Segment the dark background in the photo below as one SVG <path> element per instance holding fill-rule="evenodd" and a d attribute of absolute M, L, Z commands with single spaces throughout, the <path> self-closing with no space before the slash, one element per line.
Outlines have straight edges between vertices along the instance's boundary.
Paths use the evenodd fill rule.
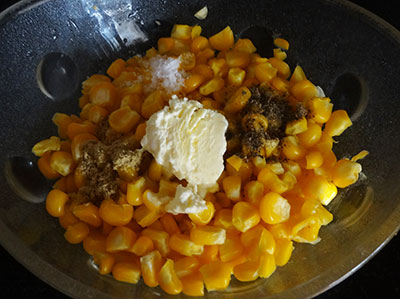
<path fill-rule="evenodd" d="M 316 298 L 320 299 L 341 298 L 400 298 L 400 236 L 395 236 L 376 256 L 354 274 L 338 285 Z M 68 298 L 40 280 L 28 271 L 21 265 L 0 246 L 0 289 L 0 298 L 9 298 L 12 296 L 18 298 L 36 297 L 53 298 Z M 379 16 L 400 30 L 400 11 L 394 6 L 393 1 L 358 1 L 351 1 L 365 8 Z M 18 1 L 0 0 L 0 12 Z"/>

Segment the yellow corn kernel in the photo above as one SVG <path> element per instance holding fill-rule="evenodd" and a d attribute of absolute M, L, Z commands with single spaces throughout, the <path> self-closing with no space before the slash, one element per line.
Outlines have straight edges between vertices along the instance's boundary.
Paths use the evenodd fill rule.
<path fill-rule="evenodd" d="M 204 248 L 203 252 L 198 258 L 201 264 L 205 264 L 218 260 L 219 245 L 205 245 Z"/>
<path fill-rule="evenodd" d="M 115 104 L 118 98 L 118 94 L 116 88 L 111 82 L 106 82 L 106 81 L 95 85 L 91 88 L 89 94 L 90 102 L 95 105 L 98 105 L 108 110 L 112 110 L 115 106 Z"/>
<path fill-rule="evenodd" d="M 118 132 L 123 133 L 127 133 L 134 129 L 139 122 L 140 120 L 140 116 L 137 112 L 133 110 L 128 106 L 124 106 L 116 110 L 111 113 L 108 120 L 111 127 L 113 129 Z"/>
<path fill-rule="evenodd" d="M 272 87 L 281 92 L 288 92 L 289 84 L 290 83 L 286 80 L 279 77 L 275 77 L 271 79 L 270 83 Z"/>
<path fill-rule="evenodd" d="M 260 220 L 260 215 L 257 209 L 247 202 L 241 201 L 242 202 L 237 202 L 234 206 L 232 210 L 232 223 L 235 228 L 241 232 L 244 232 L 250 229 L 258 224 Z"/>
<path fill-rule="evenodd" d="M 352 125 L 352 123 L 346 111 L 344 110 L 337 110 L 333 112 L 332 112 L 331 116 L 325 125 L 324 132 L 325 132 L 330 136 L 338 136 L 342 134 L 346 129 Z"/>
<path fill-rule="evenodd" d="M 332 183 L 322 176 L 318 175 L 311 175 L 305 182 L 303 190 L 306 198 L 310 198 L 319 200 L 323 205 L 327 205 L 334 199 L 337 194 L 337 187 Z"/>
<path fill-rule="evenodd" d="M 181 280 L 183 286 L 182 293 L 189 296 L 204 296 L 204 284 L 200 274 L 199 273 L 195 273 L 195 274 L 183 277 Z"/>
<path fill-rule="evenodd" d="M 196 58 L 194 54 L 190 52 L 185 52 L 180 55 L 181 64 L 180 65 L 181 69 L 188 71 L 192 70 L 195 67 L 196 63 Z"/>
<path fill-rule="evenodd" d="M 259 206 L 260 201 L 264 194 L 264 185 L 258 181 L 250 181 L 245 184 L 244 189 L 244 196 L 245 200 L 255 206 Z"/>
<path fill-rule="evenodd" d="M 68 200 L 69 200 L 69 196 L 64 192 L 60 190 L 56 189 L 52 189 L 48 194 L 46 198 L 46 210 L 51 216 L 56 217 L 61 217 L 64 215 L 65 211 L 65 205 Z"/>
<path fill-rule="evenodd" d="M 79 222 L 79 219 L 75 217 L 69 207 L 70 206 L 65 206 L 63 215 L 59 217 L 59 222 L 61 226 L 65 229 L 67 229 L 68 226 L 76 223 Z"/>
<path fill-rule="evenodd" d="M 223 79 L 219 77 L 214 77 L 214 78 L 205 83 L 199 87 L 199 91 L 201 95 L 205 96 L 222 89 L 225 83 Z"/>
<path fill-rule="evenodd" d="M 110 78 L 104 75 L 99 74 L 95 74 L 93 75 L 84 81 L 83 80 L 82 87 L 82 94 L 86 95 L 87 94 L 88 94 L 92 87 L 102 82 L 109 82 L 111 81 Z"/>
<path fill-rule="evenodd" d="M 323 207 L 319 201 L 314 199 L 308 199 L 306 200 L 305 200 L 301 207 L 300 214 L 301 212 L 302 217 L 306 218 L 312 216 L 317 216 L 320 220 L 322 225 L 326 225 L 330 223 L 333 219 L 333 216 L 327 209 Z"/>
<path fill-rule="evenodd" d="M 208 39 L 202 36 L 199 36 L 194 38 L 191 44 L 191 52 L 196 54 L 205 49 L 209 47 L 209 44 Z"/>
<path fill-rule="evenodd" d="M 145 190 L 142 197 L 143 203 L 149 210 L 154 211 L 160 211 L 163 206 L 170 200 L 170 197 L 161 195 L 162 194 L 155 193 L 150 190 Z"/>
<path fill-rule="evenodd" d="M 288 160 L 289 161 L 284 161 L 283 160 L 282 165 L 285 171 L 289 171 L 297 177 L 295 178 L 299 178 L 300 177 L 302 173 L 300 165 L 297 162 Z"/>
<path fill-rule="evenodd" d="M 72 121 L 71 117 L 69 115 L 62 113 L 55 113 L 52 118 L 52 122 L 57 126 L 58 130 L 58 134 L 61 138 L 65 139 L 68 137 L 67 134 L 67 128 L 68 126 Z"/>
<path fill-rule="evenodd" d="M 142 95 L 134 93 L 129 93 L 124 96 L 123 96 L 121 101 L 120 108 L 127 106 L 131 107 L 130 108 L 140 114 L 143 101 Z"/>
<path fill-rule="evenodd" d="M 123 226 L 128 224 L 131 220 L 133 216 L 133 207 L 128 204 L 119 204 L 115 203 L 112 199 L 106 199 L 102 201 L 99 210 L 99 215 L 103 220 L 111 225 L 116 226 Z"/>
<path fill-rule="evenodd" d="M 73 244 L 78 244 L 82 242 L 88 235 L 90 231 L 89 227 L 86 223 L 82 222 L 78 222 L 76 223 L 68 226 L 65 233 L 64 234 L 65 239 L 70 243 Z"/>
<path fill-rule="evenodd" d="M 223 188 L 228 199 L 235 201 L 237 201 L 241 199 L 241 177 L 239 176 L 228 176 L 223 179 L 222 184 L 223 184 Z"/>
<path fill-rule="evenodd" d="M 93 123 L 97 124 L 99 123 L 106 118 L 109 112 L 108 111 L 108 110 L 100 106 L 96 105 L 92 105 L 88 113 L 88 120 L 92 122 Z"/>
<path fill-rule="evenodd" d="M 182 291 L 183 285 L 182 287 L 182 283 L 180 280 L 177 276 L 174 269 L 174 261 L 171 259 L 167 259 L 160 271 L 158 277 L 160 287 L 167 293 L 173 295 L 178 294 Z"/>
<path fill-rule="evenodd" d="M 137 206 L 141 205 L 143 203 L 142 198 L 146 186 L 145 184 L 146 182 L 144 177 L 141 177 L 132 183 L 128 183 L 127 188 L 127 201 L 130 205 Z"/>
<path fill-rule="evenodd" d="M 141 141 L 144 136 L 145 136 L 146 132 L 146 123 L 144 122 L 142 123 L 140 123 L 136 128 L 136 130 L 134 136 L 137 139 L 135 140 Z"/>
<path fill-rule="evenodd" d="M 39 157 L 43 156 L 46 153 L 52 151 L 59 151 L 61 148 L 61 141 L 59 137 L 53 136 L 48 139 L 43 140 L 35 144 L 32 149 L 33 154 Z"/>
<path fill-rule="evenodd" d="M 286 191 L 287 191 L 289 186 L 274 173 L 273 173 L 269 167 L 266 167 L 260 171 L 257 177 L 257 181 L 263 184 L 264 186 L 264 190 L 267 191 L 267 190 L 275 192 L 280 194 L 285 192 Z"/>
<path fill-rule="evenodd" d="M 106 251 L 109 252 L 114 252 L 126 250 L 130 249 L 134 243 L 136 239 L 136 234 L 134 231 L 127 227 L 123 226 L 118 226 L 120 227 L 115 227 L 109 234 L 107 237 L 106 242 Z"/>
<path fill-rule="evenodd" d="M 297 136 L 287 136 L 282 139 L 282 151 L 286 158 L 290 159 L 291 160 L 298 160 L 304 157 L 305 153 L 304 149 L 299 142 Z"/>
<path fill-rule="evenodd" d="M 164 102 L 163 95 L 161 91 L 157 90 L 148 95 L 145 99 L 142 105 L 141 111 L 141 115 L 145 118 L 147 119 L 154 113 L 160 110 L 164 107 Z"/>
<path fill-rule="evenodd" d="M 298 138 L 301 145 L 307 148 L 311 147 L 318 143 L 321 138 L 322 134 L 321 126 L 315 123 L 308 123 L 307 130 L 297 135 Z"/>
<path fill-rule="evenodd" d="M 206 287 L 208 291 L 219 290 L 226 289 L 230 283 L 231 275 L 231 267 L 227 264 L 220 261 L 214 261 L 209 263 L 202 266 L 199 270 L 201 274 Z"/>
<path fill-rule="evenodd" d="M 150 164 L 149 168 L 148 173 L 149 178 L 154 181 L 159 182 L 161 178 L 162 172 L 162 166 L 155 161 L 155 159 L 153 159 Z"/>
<path fill-rule="evenodd" d="M 80 135 L 78 134 L 86 133 L 95 134 L 96 132 L 96 126 L 92 123 L 88 121 L 85 121 L 81 123 L 73 122 L 70 123 L 67 128 L 67 135 L 70 140 L 73 140 L 75 136 Z"/>
<path fill-rule="evenodd" d="M 115 259 L 114 255 L 103 251 L 95 251 L 93 254 L 93 261 L 97 264 L 99 269 L 99 273 L 102 275 L 110 274 L 115 263 Z"/>
<path fill-rule="evenodd" d="M 225 55 L 226 62 L 230 68 L 235 68 L 233 67 L 242 68 L 246 68 L 249 64 L 251 59 L 249 53 L 236 51 L 227 51 Z"/>
<path fill-rule="evenodd" d="M 213 72 L 209 65 L 203 64 L 197 64 L 193 70 L 192 71 L 191 70 L 192 74 L 197 74 L 201 75 L 206 79 L 204 80 L 209 80 L 213 78 Z"/>
<path fill-rule="evenodd" d="M 174 218 L 171 214 L 168 213 L 161 216 L 160 221 L 161 222 L 164 229 L 169 235 L 172 235 L 179 232 L 179 228 Z"/>
<path fill-rule="evenodd" d="M 126 65 L 126 63 L 123 59 L 119 58 L 120 59 L 117 59 L 112 63 L 111 64 L 107 70 L 107 75 L 114 79 L 118 77 L 122 72 L 124 69 Z"/>
<path fill-rule="evenodd" d="M 240 237 L 241 243 L 249 250 L 250 248 L 251 253 L 255 254 L 253 260 L 256 260 L 262 254 L 266 252 L 270 254 L 274 253 L 276 245 L 272 233 L 267 230 L 263 225 L 259 224 L 245 232 L 242 233 Z"/>
<path fill-rule="evenodd" d="M 360 172 L 362 171 L 362 167 L 359 163 L 351 161 L 352 160 L 342 159 L 344 160 L 339 160 L 335 165 L 332 170 L 332 176 L 333 182 L 336 186 L 340 188 L 344 188 L 354 183 L 358 180 Z"/>
<path fill-rule="evenodd" d="M 140 258 L 141 270 L 142 277 L 145 284 L 150 287 L 154 287 L 158 286 L 158 279 L 157 277 L 163 263 L 162 257 L 159 251 L 155 250 L 155 251 L 150 252 Z"/>
<path fill-rule="evenodd" d="M 202 31 L 202 27 L 198 25 L 196 25 L 192 27 L 191 32 L 191 38 L 192 40 L 196 38 L 197 37 L 199 37 Z"/>
<path fill-rule="evenodd" d="M 211 226 L 199 226 L 192 228 L 192 229 L 190 233 L 190 240 L 191 240 L 195 243 L 201 245 L 219 245 L 225 243 L 226 233 L 225 229 L 219 227 Z"/>
<path fill-rule="evenodd" d="M 242 86 L 237 89 L 229 98 L 227 103 L 224 109 L 225 112 L 230 114 L 234 114 L 242 110 L 247 103 L 251 96 L 251 94 L 250 90 L 246 87 Z"/>
<path fill-rule="evenodd" d="M 223 228 L 227 230 L 233 229 L 231 228 L 233 227 L 232 220 L 232 210 L 230 209 L 221 209 L 217 211 L 215 215 L 213 225 L 219 227 Z"/>
<path fill-rule="evenodd" d="M 84 204 L 76 205 L 73 207 L 72 211 L 73 215 L 82 221 L 94 227 L 98 227 L 102 225 L 102 220 L 99 214 L 99 208 L 93 204 L 89 202 Z"/>
<path fill-rule="evenodd" d="M 234 42 L 234 36 L 232 31 L 230 27 L 228 25 L 226 28 L 214 35 L 209 38 L 209 42 L 211 47 L 219 51 L 226 51 L 230 49 L 233 46 Z"/>
<path fill-rule="evenodd" d="M 243 52 L 251 54 L 255 52 L 256 52 L 256 48 L 250 39 L 246 39 L 238 39 L 235 44 L 233 48 L 234 51 Z"/>
<path fill-rule="evenodd" d="M 195 90 L 202 84 L 205 82 L 206 78 L 201 74 L 193 73 L 195 74 L 191 74 L 185 81 L 184 87 L 184 91 L 187 93 L 189 93 Z"/>
<path fill-rule="evenodd" d="M 306 79 L 296 82 L 291 88 L 291 92 L 294 97 L 299 101 L 301 101 L 305 102 L 318 95 L 318 92 L 316 86 L 310 81 Z"/>
<path fill-rule="evenodd" d="M 282 78 L 287 79 L 290 75 L 290 68 L 288 64 L 282 60 L 274 57 L 272 57 L 268 59 L 268 61 L 273 67 L 277 69 L 277 75 L 281 77 Z"/>
<path fill-rule="evenodd" d="M 321 167 L 321 166 L 323 163 L 323 157 L 320 151 L 311 151 L 305 156 L 306 162 L 306 169 L 313 169 Z"/>
<path fill-rule="evenodd" d="M 262 199 L 260 203 L 260 215 L 262 219 L 265 223 L 271 224 L 275 224 L 279 223 L 284 222 L 289 219 L 290 213 L 290 205 L 286 199 L 279 194 L 275 192 L 268 192 Z"/>
<path fill-rule="evenodd" d="M 252 160 L 251 160 L 254 167 L 253 170 L 253 174 L 257 176 L 262 169 L 266 167 L 266 159 L 264 157 L 256 156 L 257 157 L 253 157 Z"/>
<path fill-rule="evenodd" d="M 153 241 L 148 237 L 144 236 L 139 236 L 139 238 L 137 239 L 133 245 L 129 250 L 131 252 L 140 257 L 145 255 L 152 251 L 153 251 L 154 247 Z"/>
<path fill-rule="evenodd" d="M 303 220 L 302 220 L 294 225 L 292 231 L 293 240 L 297 242 L 305 243 L 309 243 L 313 244 L 319 241 L 320 239 L 318 236 L 319 230 L 321 226 L 321 222 L 317 216 L 311 216 L 307 218 Z"/>
<path fill-rule="evenodd" d="M 261 82 L 270 82 L 277 74 L 277 69 L 270 64 L 269 62 L 264 62 L 266 63 L 257 64 L 255 68 L 255 77 Z"/>
<path fill-rule="evenodd" d="M 289 42 L 286 40 L 282 38 L 275 38 L 273 42 L 274 42 L 274 45 L 285 50 L 289 50 Z"/>
<path fill-rule="evenodd" d="M 158 219 L 159 219 L 160 215 L 159 211 L 155 210 L 151 210 L 145 205 L 140 205 L 139 207 L 135 209 L 133 216 L 133 217 L 138 224 L 142 227 L 146 227 L 152 224 Z"/>
<path fill-rule="evenodd" d="M 227 234 L 224 244 L 219 245 L 219 256 L 222 262 L 228 262 L 238 258 L 243 253 L 244 249 L 244 248 L 241 242 L 239 235 L 235 234 Z"/>
<path fill-rule="evenodd" d="M 294 70 L 290 79 L 290 85 L 292 86 L 296 83 L 300 81 L 305 80 L 307 79 L 305 74 L 301 66 L 297 65 Z"/>
<path fill-rule="evenodd" d="M 90 100 L 88 95 L 87 94 L 83 94 L 79 99 L 78 102 L 79 100 L 79 106 L 82 110 L 89 102 L 90 104 Z M 62 138 L 64 138 L 63 136 Z"/>
<path fill-rule="evenodd" d="M 223 58 L 213 58 L 208 61 L 208 63 L 212 70 L 215 77 L 224 77 L 227 75 L 228 71 L 229 68 L 225 59 Z"/>
<path fill-rule="evenodd" d="M 187 256 L 200 255 L 203 251 L 203 246 L 201 246 L 205 244 L 197 244 L 186 235 L 185 235 L 178 233 L 174 233 L 169 239 L 169 247 L 179 253 L 185 256 Z"/>
<path fill-rule="evenodd" d="M 240 171 L 239 170 L 242 164 L 243 160 L 239 157 L 237 155 L 233 155 L 227 159 L 226 162 L 230 164 L 236 171 Z"/>
<path fill-rule="evenodd" d="M 275 58 L 282 60 L 284 60 L 288 57 L 287 56 L 286 52 L 282 51 L 282 49 L 280 48 L 274 48 L 273 50 L 273 54 Z"/>
<path fill-rule="evenodd" d="M 112 272 L 113 278 L 119 281 L 135 284 L 139 281 L 141 274 L 140 267 L 134 262 L 119 262 L 114 265 Z"/>
<path fill-rule="evenodd" d="M 259 277 L 264 278 L 268 278 L 276 269 L 276 265 L 274 255 L 267 253 L 265 253 L 260 256 L 258 272 Z"/>
<path fill-rule="evenodd" d="M 205 48 L 205 49 L 196 54 L 196 63 L 201 64 L 207 64 L 208 61 L 215 56 L 215 51 L 210 48 Z"/>
<path fill-rule="evenodd" d="M 258 273 L 259 263 L 255 261 L 247 261 L 245 262 L 235 266 L 233 269 L 233 273 L 236 279 L 240 281 L 253 281 L 257 279 L 258 277 Z"/>
<path fill-rule="evenodd" d="M 159 250 L 162 256 L 166 257 L 170 251 L 169 244 L 169 234 L 164 231 L 159 230 L 150 228 L 147 228 L 142 231 L 142 235 L 145 236 L 149 237 L 153 242 L 157 250 Z"/>
<path fill-rule="evenodd" d="M 311 118 L 313 120 L 318 123 L 326 123 L 330 118 L 332 113 L 333 105 L 334 104 L 330 103 L 330 99 L 328 98 L 321 98 L 315 97 L 308 101 L 307 105 L 310 112 Z"/>
<path fill-rule="evenodd" d="M 198 213 L 192 213 L 188 214 L 189 217 L 192 221 L 194 223 L 197 225 L 201 226 L 206 225 L 210 222 L 213 217 L 215 212 L 215 208 L 213 203 L 211 201 L 207 201 L 206 204 L 206 209 Z"/>
<path fill-rule="evenodd" d="M 305 117 L 292 121 L 288 123 L 287 123 L 285 131 L 286 136 L 287 135 L 296 135 L 304 132 L 307 131 L 308 126 L 307 125 L 307 121 Z"/>
<path fill-rule="evenodd" d="M 168 37 L 162 37 L 164 38 L 160 38 L 157 43 L 157 47 L 160 54 L 162 55 L 172 50 L 174 46 L 174 42 L 175 42 L 174 38 Z"/>
<path fill-rule="evenodd" d="M 287 239 L 276 239 L 276 250 L 274 254 L 275 262 L 277 266 L 282 266 L 286 264 L 289 260 L 294 249 L 293 243 L 291 240 Z"/>
<path fill-rule="evenodd" d="M 184 40 L 191 39 L 192 27 L 188 25 L 175 24 L 173 27 L 171 34 L 171 36 L 172 38 Z"/>
<path fill-rule="evenodd" d="M 228 72 L 228 84 L 232 86 L 241 86 L 246 76 L 246 71 L 240 68 L 236 67 L 232 68 L 230 68 Z"/>
<path fill-rule="evenodd" d="M 84 249 L 88 254 L 92 255 L 97 251 L 105 251 L 105 244 L 106 238 L 103 234 L 96 230 L 90 232 L 88 236 L 83 240 L 83 244 L 82 244 Z"/>
<path fill-rule="evenodd" d="M 176 261 L 174 266 L 177 277 L 180 279 L 188 275 L 191 275 L 195 273 L 199 269 L 200 265 L 198 258 L 191 256 L 186 256 Z"/>

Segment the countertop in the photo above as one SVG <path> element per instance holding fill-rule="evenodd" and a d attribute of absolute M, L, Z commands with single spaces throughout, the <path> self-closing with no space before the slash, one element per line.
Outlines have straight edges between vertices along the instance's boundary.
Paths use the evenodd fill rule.
<path fill-rule="evenodd" d="M 355 273 L 339 284 L 318 297 L 318 299 L 343 298 L 400 298 L 400 236 L 397 235 L 365 265 Z M 0 281 L 1 293 L 1 298 L 9 298 L 12 296 L 18 298 L 33 298 L 37 297 L 52 298 L 68 298 L 39 279 L 28 271 L 0 246 L 0 261 L 2 277 Z M 398 10 L 393 7 L 393 2 L 389 1 L 352 1 L 374 13 L 381 17 L 400 30 L 400 20 Z M 0 12 L 17 1 L 5 0 L 0 2 Z"/>

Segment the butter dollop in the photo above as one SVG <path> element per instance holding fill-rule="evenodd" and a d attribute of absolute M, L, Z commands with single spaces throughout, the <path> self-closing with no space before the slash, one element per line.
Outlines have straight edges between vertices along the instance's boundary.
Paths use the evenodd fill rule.
<path fill-rule="evenodd" d="M 178 186 L 175 196 L 166 206 L 166 211 L 176 214 L 181 213 L 196 213 L 206 209 L 204 198 L 207 189 L 213 187 L 224 169 L 223 156 L 226 150 L 225 132 L 229 124 L 224 116 L 216 111 L 204 108 L 200 102 L 186 99 L 180 99 L 174 94 L 169 102 L 169 106 L 153 114 L 146 123 L 146 133 L 141 142 L 142 147 L 153 155 L 156 161 L 180 180 L 187 180 L 188 186 Z"/>

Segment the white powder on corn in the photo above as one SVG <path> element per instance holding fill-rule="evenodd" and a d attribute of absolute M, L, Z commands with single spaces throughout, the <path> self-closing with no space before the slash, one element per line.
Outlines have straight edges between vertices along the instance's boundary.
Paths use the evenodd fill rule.
<path fill-rule="evenodd" d="M 148 60 L 144 65 L 148 70 L 151 75 L 151 81 L 149 85 L 145 87 L 149 92 L 162 88 L 168 93 L 172 94 L 178 91 L 183 87 L 185 78 L 187 75 L 184 70 L 180 69 L 180 65 L 182 61 L 180 56 L 176 58 L 159 55 L 156 55 Z"/>

